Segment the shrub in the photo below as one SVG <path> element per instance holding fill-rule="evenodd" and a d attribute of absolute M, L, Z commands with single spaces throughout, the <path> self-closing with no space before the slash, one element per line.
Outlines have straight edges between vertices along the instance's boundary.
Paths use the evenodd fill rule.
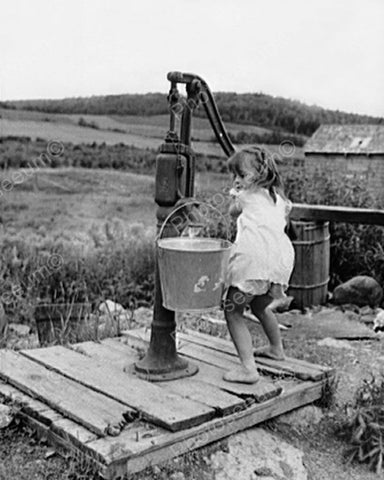
<path fill-rule="evenodd" d="M 360 462 L 368 463 L 369 467 L 374 470 L 379 474 L 383 474 L 384 446 L 384 378 L 377 379 L 373 376 L 369 379 L 365 379 L 357 391 L 353 410 L 348 419 L 339 426 L 338 434 L 350 444 L 345 454 L 349 462 L 356 460 Z"/>
<path fill-rule="evenodd" d="M 154 282 L 154 234 L 144 229 L 141 225 L 132 227 L 128 232 L 123 231 L 117 222 L 105 225 L 104 231 L 89 231 L 89 240 L 79 244 L 58 238 L 34 236 L 23 237 L 6 235 L 1 239 L 0 247 L 2 268 L 0 274 L 0 282 L 2 290 L 2 301 L 8 313 L 14 315 L 17 320 L 28 321 L 32 319 L 34 308 L 38 302 L 51 303 L 67 303 L 90 302 L 94 304 L 108 298 L 117 302 L 128 308 L 140 306 L 149 306 L 152 302 Z"/>
<path fill-rule="evenodd" d="M 330 222 L 330 229 L 331 238 L 330 283 L 331 290 L 340 283 L 345 281 L 356 275 L 369 275 L 374 277 L 379 283 L 384 284 L 384 227 L 378 226 Z M 312 175 L 308 175 L 297 169 L 293 169 L 285 174 L 285 190 L 287 195 L 293 202 L 313 204 L 333 205 L 363 208 L 384 208 L 373 195 L 369 193 L 366 182 L 360 179 L 354 178 L 348 179 L 336 176 L 331 176 L 326 172 L 316 172 Z"/>

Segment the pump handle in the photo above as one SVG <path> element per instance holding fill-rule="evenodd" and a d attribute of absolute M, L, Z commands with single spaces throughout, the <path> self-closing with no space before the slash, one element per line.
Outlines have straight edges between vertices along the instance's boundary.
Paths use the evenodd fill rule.
<path fill-rule="evenodd" d="M 200 87 L 200 99 L 202 102 L 208 118 L 216 137 L 224 152 L 228 157 L 235 153 L 235 148 L 230 139 L 220 115 L 212 93 L 204 79 L 193 73 L 185 73 L 174 71 L 168 73 L 167 78 L 172 84 L 181 83 L 190 84 L 193 82 L 198 82 Z"/>

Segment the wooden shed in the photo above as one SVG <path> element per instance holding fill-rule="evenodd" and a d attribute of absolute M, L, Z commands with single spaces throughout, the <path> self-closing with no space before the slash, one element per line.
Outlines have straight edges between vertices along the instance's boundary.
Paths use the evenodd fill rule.
<path fill-rule="evenodd" d="M 384 201 L 384 125 L 369 125 L 365 124 L 347 125 L 336 125 L 330 124 L 320 126 L 306 144 L 304 148 L 305 160 L 305 168 L 307 172 L 319 171 L 326 172 L 333 176 L 340 176 L 344 178 L 356 178 L 363 181 L 369 191 L 379 200 Z"/>

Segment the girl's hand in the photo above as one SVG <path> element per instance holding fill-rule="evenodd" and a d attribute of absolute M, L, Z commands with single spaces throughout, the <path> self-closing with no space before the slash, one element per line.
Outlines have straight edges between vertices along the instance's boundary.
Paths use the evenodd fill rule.
<path fill-rule="evenodd" d="M 235 198 L 233 202 L 231 204 L 229 208 L 229 213 L 232 217 L 236 217 L 240 215 L 242 212 L 242 208 L 240 202 Z"/>

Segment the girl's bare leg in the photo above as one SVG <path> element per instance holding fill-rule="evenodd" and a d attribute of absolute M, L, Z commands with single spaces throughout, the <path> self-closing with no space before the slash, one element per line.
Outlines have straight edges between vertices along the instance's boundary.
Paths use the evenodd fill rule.
<path fill-rule="evenodd" d="M 268 295 L 255 296 L 250 305 L 252 312 L 260 321 L 264 331 L 270 343 L 270 346 L 255 350 L 255 356 L 264 356 L 274 359 L 281 360 L 285 358 L 281 335 L 276 316 L 269 306 L 273 299 Z"/>
<path fill-rule="evenodd" d="M 224 379 L 231 382 L 254 383 L 259 380 L 259 374 L 255 365 L 253 354 L 253 350 L 252 339 L 243 316 L 243 311 L 250 298 L 234 287 L 230 287 L 224 305 L 224 312 L 230 334 L 241 361 L 241 366 L 229 371 L 224 374 Z"/>

